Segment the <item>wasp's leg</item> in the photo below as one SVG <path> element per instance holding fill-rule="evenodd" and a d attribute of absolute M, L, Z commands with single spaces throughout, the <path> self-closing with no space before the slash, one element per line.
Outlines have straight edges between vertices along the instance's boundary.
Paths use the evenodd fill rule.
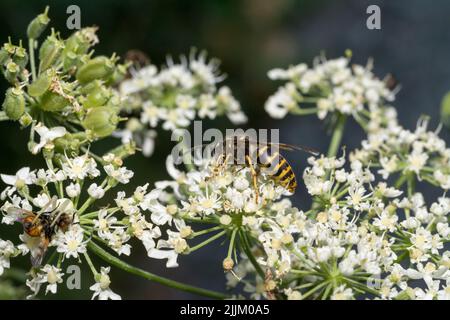
<path fill-rule="evenodd" d="M 250 169 L 250 170 L 252 177 L 253 185 L 255 192 L 255 203 L 258 203 L 259 199 L 259 190 L 257 181 L 257 177 L 258 175 L 255 169 L 251 159 L 247 154 L 246 159 L 247 163 Z"/>
<path fill-rule="evenodd" d="M 216 161 L 216 166 L 217 170 L 215 173 L 216 176 L 224 172 L 225 169 L 228 163 L 230 156 L 231 155 L 221 155 L 221 156 L 217 162 Z"/>

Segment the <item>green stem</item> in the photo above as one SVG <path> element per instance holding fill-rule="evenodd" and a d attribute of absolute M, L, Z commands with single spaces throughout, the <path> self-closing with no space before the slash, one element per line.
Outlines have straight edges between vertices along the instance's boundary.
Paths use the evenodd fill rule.
<path fill-rule="evenodd" d="M 308 108 L 304 109 L 300 108 L 296 108 L 292 110 L 291 109 L 291 113 L 295 115 L 309 115 L 317 113 L 318 109 L 316 108 Z"/>
<path fill-rule="evenodd" d="M 397 190 L 398 189 L 406 182 L 407 176 L 408 175 L 402 174 L 398 177 L 398 178 L 394 184 L 394 186 Z"/>
<path fill-rule="evenodd" d="M 302 295 L 302 299 L 306 299 L 307 298 L 314 293 L 329 283 L 329 281 L 327 280 L 318 284 L 318 285 L 311 289 L 309 291 Z"/>
<path fill-rule="evenodd" d="M 231 257 L 233 250 L 235 239 L 236 234 L 238 230 L 236 227 L 235 229 L 233 229 L 230 241 L 230 244 L 228 250 L 227 258 L 231 258 Z"/>
<path fill-rule="evenodd" d="M 94 276 L 94 277 L 98 275 L 98 273 L 95 268 L 87 252 L 85 252 L 84 255 L 85 258 Z"/>
<path fill-rule="evenodd" d="M 328 151 L 327 156 L 330 157 L 334 157 L 336 156 L 341 143 L 345 126 L 346 120 L 346 116 L 342 114 L 340 114 L 339 113 L 337 122 L 333 133 Z"/>
<path fill-rule="evenodd" d="M 37 77 L 35 63 L 34 51 L 35 41 L 34 39 L 29 39 L 29 47 L 30 61 L 32 76 L 33 82 L 35 81 Z"/>
<path fill-rule="evenodd" d="M 225 299 L 229 297 L 222 293 L 200 288 L 182 283 L 169 279 L 156 275 L 136 267 L 130 265 L 107 252 L 95 243 L 91 241 L 88 244 L 89 249 L 98 256 L 105 261 L 127 272 L 144 278 L 148 280 L 156 282 L 169 287 L 188 292 L 215 299 Z"/>
<path fill-rule="evenodd" d="M 249 246 L 248 240 L 244 232 L 240 231 L 239 233 L 241 241 L 242 247 L 245 253 L 254 267 L 259 276 L 263 279 L 265 279 L 265 274 L 261 267 L 256 260 L 251 251 L 250 244 Z"/>
<path fill-rule="evenodd" d="M 413 196 L 415 188 L 415 182 L 414 177 L 415 177 L 413 173 L 410 173 L 407 178 L 407 189 L 408 197 L 411 198 Z"/>
<path fill-rule="evenodd" d="M 201 248 L 210 243 L 223 236 L 226 232 L 226 230 L 224 230 L 220 232 L 211 237 L 206 240 L 195 246 L 190 248 L 189 251 L 189 252 L 193 252 Z"/>
<path fill-rule="evenodd" d="M 210 228 L 206 229 L 196 232 L 193 233 L 190 238 L 194 238 L 198 236 L 202 235 L 218 230 L 223 229 L 223 227 L 221 226 L 217 226 Z"/>

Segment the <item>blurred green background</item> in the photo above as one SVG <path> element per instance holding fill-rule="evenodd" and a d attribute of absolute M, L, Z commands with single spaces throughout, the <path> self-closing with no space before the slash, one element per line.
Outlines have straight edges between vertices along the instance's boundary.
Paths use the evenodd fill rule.
<path fill-rule="evenodd" d="M 359 0 L 257 0 L 137 1 L 102 0 L 90 1 L 18 1 L 2 0 L 0 4 L 0 41 L 5 42 L 10 35 L 14 42 L 26 38 L 26 27 L 31 19 L 50 5 L 51 26 L 66 36 L 71 33 L 66 27 L 66 7 L 72 4 L 80 5 L 82 26 L 96 25 L 100 27 L 99 35 L 100 43 L 95 47 L 98 54 L 116 53 L 122 56 L 130 49 L 139 49 L 148 54 L 152 62 L 158 65 L 164 63 L 167 54 L 177 56 L 188 52 L 192 46 L 207 50 L 211 56 L 219 58 L 222 62 L 222 69 L 228 76 L 225 82 L 231 88 L 250 118 L 249 128 L 279 128 L 282 142 L 307 145 L 325 152 L 329 140 L 320 121 L 314 116 L 302 118 L 292 117 L 279 121 L 272 120 L 264 112 L 264 101 L 279 85 L 266 77 L 268 69 L 304 62 L 311 63 L 313 57 L 323 52 L 331 58 L 342 55 L 347 48 L 352 49 L 355 62 L 364 64 L 370 56 L 375 59 L 375 73 L 381 78 L 391 71 L 403 86 L 395 103 L 401 121 L 405 127 L 413 129 L 419 116 L 424 113 L 431 116 L 431 127 L 436 128 L 439 122 L 439 105 L 442 97 L 450 88 L 450 29 L 448 25 L 450 2 L 443 0 L 428 1 L 412 0 L 371 1 Z M 137 245 L 128 261 L 153 272 L 195 285 L 222 291 L 226 288 L 221 264 L 226 249 L 217 250 L 217 244 L 191 256 L 179 257 L 180 268 L 167 270 L 162 261 L 149 260 L 141 246 Z M 43 164 L 41 159 L 30 155 L 26 148 L 27 132 L 19 130 L 15 124 L 2 122 L 0 126 L 0 172 L 10 174 L 24 166 L 36 168 Z M 140 299 L 167 299 L 198 298 L 190 294 L 180 292 L 112 270 L 112 288 L 125 298 Z M 164 160 L 171 147 L 166 141 L 171 137 L 160 130 L 155 154 L 148 159 L 138 155 L 127 161 L 127 166 L 139 173 L 129 187 L 166 178 Z M 381 7 L 382 30 L 367 30 L 366 25 L 366 7 L 374 3 Z M 63 290 L 59 298 L 90 298 L 89 286 L 94 282 L 89 272 L 85 270 L 82 290 Z M 357 125 L 349 123 L 343 143 L 350 149 L 358 147 L 363 134 Z M 287 156 L 300 176 L 305 165 L 306 154 L 292 154 Z M 21 227 L 11 228 L 0 227 L 0 238 L 16 239 Z M 301 183 L 293 200 L 301 208 L 309 203 Z M 225 118 L 206 123 L 209 127 L 232 128 Z M 12 261 L 15 268 L 28 268 L 28 258 Z M 422 189 L 430 197 L 439 196 L 434 190 Z M 0 298 L 10 291 L 0 284 Z M 443 129 L 442 136 L 449 142 L 449 132 Z M 6 81 L 0 81 L 1 93 L 6 89 Z"/>

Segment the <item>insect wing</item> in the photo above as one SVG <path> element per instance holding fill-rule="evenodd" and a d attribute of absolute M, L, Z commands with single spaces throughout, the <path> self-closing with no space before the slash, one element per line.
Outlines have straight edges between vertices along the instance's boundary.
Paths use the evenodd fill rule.
<path fill-rule="evenodd" d="M 50 242 L 48 238 L 43 234 L 41 234 L 41 236 L 39 244 L 37 250 L 38 251 L 33 254 L 31 254 L 31 263 L 34 268 L 39 267 L 42 263 L 44 257 L 47 251 Z"/>

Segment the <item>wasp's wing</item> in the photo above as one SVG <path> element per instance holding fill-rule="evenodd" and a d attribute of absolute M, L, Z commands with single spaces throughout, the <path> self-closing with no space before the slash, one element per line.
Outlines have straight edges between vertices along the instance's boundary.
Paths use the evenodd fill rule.
<path fill-rule="evenodd" d="M 33 254 L 31 254 L 31 262 L 32 266 L 36 268 L 40 266 L 47 251 L 50 242 L 48 238 L 43 234 L 41 234 L 41 237 L 37 253 Z"/>
<path fill-rule="evenodd" d="M 280 149 L 290 151 L 303 151 L 311 154 L 315 156 L 319 155 L 321 153 L 320 152 L 312 148 L 300 145 L 292 145 L 284 143 L 269 143 L 269 145 L 274 145 L 279 147 Z"/>
<path fill-rule="evenodd" d="M 36 215 L 31 211 L 16 207 L 12 207 L 12 206 L 4 210 L 9 214 L 11 214 L 16 216 L 27 215 Z"/>
<path fill-rule="evenodd" d="M 44 212 L 48 212 L 52 211 L 56 209 L 58 205 L 57 200 L 59 199 L 55 196 L 53 196 L 37 213 L 38 215 L 44 213 Z"/>

